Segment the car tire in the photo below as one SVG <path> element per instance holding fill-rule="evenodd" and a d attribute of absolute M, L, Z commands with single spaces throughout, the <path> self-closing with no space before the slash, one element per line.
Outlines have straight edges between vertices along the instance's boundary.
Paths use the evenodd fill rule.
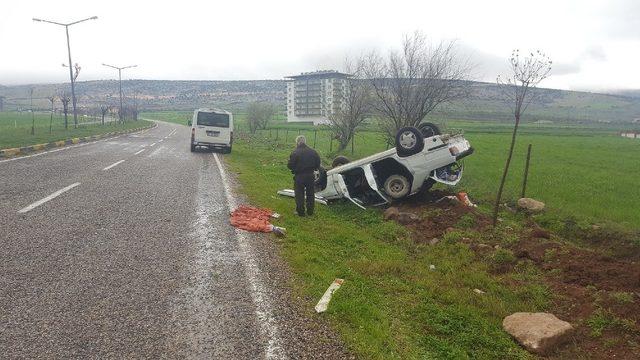
<path fill-rule="evenodd" d="M 397 174 L 395 174 L 390 176 L 385 180 L 384 185 L 384 190 L 386 194 L 390 197 L 395 200 L 401 199 L 405 197 L 409 194 L 411 187 L 409 180 L 404 176 Z"/>
<path fill-rule="evenodd" d="M 191 152 L 195 152 L 196 146 L 192 144 L 190 146 L 190 150 Z"/>
<path fill-rule="evenodd" d="M 424 138 L 426 138 L 441 134 L 441 132 L 437 125 L 427 122 L 419 124 L 417 128 L 419 129 L 422 134 Z"/>
<path fill-rule="evenodd" d="M 332 168 L 338 167 L 339 166 L 344 165 L 350 162 L 350 161 L 347 157 L 343 156 L 338 156 L 333 160 L 332 164 Z"/>
<path fill-rule="evenodd" d="M 396 135 L 395 139 L 396 143 L 396 151 L 400 157 L 404 157 L 414 155 L 418 153 L 424 149 L 424 138 L 421 132 L 417 128 L 413 127 L 405 127 L 400 129 Z"/>
<path fill-rule="evenodd" d="M 225 148 L 225 152 L 226 154 L 230 154 L 232 150 L 232 146 L 229 146 Z"/>

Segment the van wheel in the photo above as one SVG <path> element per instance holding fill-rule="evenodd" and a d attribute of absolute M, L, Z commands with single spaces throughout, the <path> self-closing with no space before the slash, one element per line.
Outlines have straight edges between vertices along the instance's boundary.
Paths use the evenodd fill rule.
<path fill-rule="evenodd" d="M 191 152 L 195 152 L 196 146 L 192 144 L 190 146 L 190 150 Z"/>
<path fill-rule="evenodd" d="M 417 128 L 419 129 L 422 134 L 424 138 L 426 138 L 441 134 L 440 130 L 435 124 L 426 122 L 427 123 L 423 123 L 419 124 Z"/>
<path fill-rule="evenodd" d="M 401 175 L 396 174 L 388 177 L 384 184 L 384 191 L 393 199 L 399 199 L 403 198 L 409 194 L 410 190 L 410 184 L 409 180 L 405 177 Z"/>
<path fill-rule="evenodd" d="M 410 156 L 418 153 L 423 150 L 424 146 L 424 137 L 421 132 L 417 128 L 413 127 L 405 127 L 400 129 L 396 135 L 395 139 L 396 143 L 396 149 L 399 156 L 402 157 Z"/>
<path fill-rule="evenodd" d="M 333 161 L 332 163 L 332 167 L 337 167 L 349 163 L 350 161 L 347 157 L 343 156 L 337 156 Z"/>
<path fill-rule="evenodd" d="M 227 154 L 230 154 L 232 150 L 232 146 L 227 146 L 229 147 L 226 147 L 224 152 Z"/>

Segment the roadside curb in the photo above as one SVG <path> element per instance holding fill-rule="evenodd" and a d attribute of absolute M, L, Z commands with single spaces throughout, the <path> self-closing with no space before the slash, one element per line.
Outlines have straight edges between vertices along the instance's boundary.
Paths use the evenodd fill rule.
<path fill-rule="evenodd" d="M 32 145 L 16 148 L 0 149 L 0 158 L 7 158 L 34 153 L 34 152 L 72 145 L 89 142 L 125 134 L 142 131 L 156 127 L 158 123 L 154 123 L 148 126 L 125 130 L 106 133 L 78 138 L 79 137 L 52 142 Z"/>

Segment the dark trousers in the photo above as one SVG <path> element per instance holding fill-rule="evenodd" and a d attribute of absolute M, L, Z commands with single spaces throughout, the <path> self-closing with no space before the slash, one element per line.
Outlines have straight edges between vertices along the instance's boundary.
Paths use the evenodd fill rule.
<path fill-rule="evenodd" d="M 306 194 L 306 211 L 307 215 L 312 215 L 314 211 L 315 198 L 314 179 L 314 173 L 304 173 L 294 175 L 294 187 L 296 206 L 296 210 L 299 216 L 305 216 L 305 192 Z"/>

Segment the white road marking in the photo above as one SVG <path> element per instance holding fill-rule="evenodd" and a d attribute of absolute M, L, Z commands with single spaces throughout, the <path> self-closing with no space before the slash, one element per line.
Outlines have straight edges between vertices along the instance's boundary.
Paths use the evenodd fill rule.
<path fill-rule="evenodd" d="M 124 162 L 125 162 L 125 160 L 122 160 L 118 161 L 102 169 L 104 171 L 108 170 Z"/>
<path fill-rule="evenodd" d="M 151 145 L 150 143 L 150 147 L 152 147 L 156 145 L 156 143 L 152 143 Z"/>
<path fill-rule="evenodd" d="M 140 150 L 133 155 L 137 155 L 143 152 L 144 151 L 146 150 L 144 149 L 142 149 Z"/>
<path fill-rule="evenodd" d="M 166 136 L 165 135 L 165 139 L 170 137 L 171 136 L 175 133 L 177 129 L 175 128 L 174 127 L 173 131 Z"/>
<path fill-rule="evenodd" d="M 258 318 L 258 323 L 261 333 L 268 341 L 264 356 L 268 359 L 286 359 L 279 336 L 277 323 L 275 319 L 270 301 L 267 296 L 267 291 L 262 281 L 263 275 L 255 260 L 248 240 L 244 234 L 236 228 L 234 228 L 235 234 L 238 241 L 240 251 L 244 254 L 243 259 L 245 263 L 247 279 L 249 283 L 249 288 L 252 299 L 256 308 L 256 314 Z M 237 207 L 237 203 L 233 197 L 231 189 L 224 169 L 217 154 L 213 154 L 219 171 L 230 211 L 232 211 Z"/>
<path fill-rule="evenodd" d="M 161 142 L 165 139 L 161 139 L 159 140 L 157 141 L 160 142 Z"/>
<path fill-rule="evenodd" d="M 81 184 L 77 182 L 57 191 L 50 195 L 29 205 L 26 207 L 19 210 L 18 213 L 25 213 L 32 210 L 37 207 L 53 199 L 67 191 Z"/>

